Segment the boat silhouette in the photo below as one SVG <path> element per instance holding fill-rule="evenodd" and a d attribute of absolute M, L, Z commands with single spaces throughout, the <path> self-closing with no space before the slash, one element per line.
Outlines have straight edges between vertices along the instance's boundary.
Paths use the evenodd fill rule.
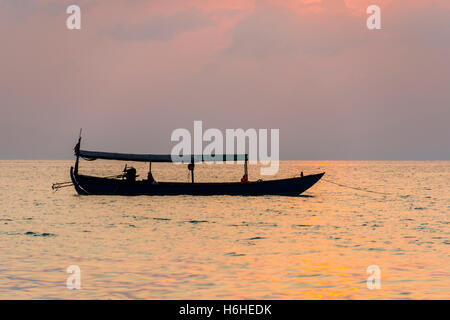
<path fill-rule="evenodd" d="M 149 154 L 130 154 L 80 150 L 81 134 L 74 149 L 76 158 L 75 165 L 70 168 L 71 181 L 77 193 L 81 195 L 121 195 L 126 196 L 149 195 L 190 195 L 194 196 L 227 195 L 253 196 L 270 195 L 298 196 L 310 188 L 323 177 L 324 172 L 310 175 L 303 175 L 303 173 L 298 177 L 284 179 L 248 181 L 248 154 L 199 155 L 185 155 L 175 158 L 171 155 Z M 194 173 L 195 163 L 203 162 L 218 161 L 244 161 L 244 175 L 240 182 L 194 182 Z M 98 159 L 143 162 L 149 162 L 149 170 L 147 179 L 138 180 L 135 168 L 126 166 L 122 174 L 111 177 L 99 177 L 79 174 L 79 162 L 80 158 L 91 161 Z M 158 182 L 153 179 L 151 167 L 152 162 L 165 162 L 169 163 L 180 162 L 188 164 L 188 169 L 191 173 L 191 182 Z"/>

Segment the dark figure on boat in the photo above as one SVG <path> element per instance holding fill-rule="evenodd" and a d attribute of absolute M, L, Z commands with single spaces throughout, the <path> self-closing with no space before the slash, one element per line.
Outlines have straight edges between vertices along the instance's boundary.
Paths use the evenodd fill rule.
<path fill-rule="evenodd" d="M 156 182 L 155 181 L 155 180 L 151 172 L 148 172 L 147 179 L 150 183 Z"/>
<path fill-rule="evenodd" d="M 248 174 L 245 173 L 241 179 L 241 183 L 244 184 L 250 183 L 250 181 L 248 179 Z"/>

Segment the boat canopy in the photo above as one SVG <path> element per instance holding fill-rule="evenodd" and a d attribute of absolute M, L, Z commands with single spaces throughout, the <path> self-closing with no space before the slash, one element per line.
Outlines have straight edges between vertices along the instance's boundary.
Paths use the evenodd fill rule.
<path fill-rule="evenodd" d="M 164 155 L 158 154 L 132 154 L 116 153 L 92 151 L 83 150 L 79 150 L 79 156 L 86 160 L 94 160 L 98 159 L 113 160 L 125 161 L 148 162 L 180 162 L 184 163 L 199 162 L 230 161 L 248 161 L 248 154 L 221 154 L 213 155 L 215 154 L 207 155 L 182 155 L 173 159 L 171 154 Z"/>

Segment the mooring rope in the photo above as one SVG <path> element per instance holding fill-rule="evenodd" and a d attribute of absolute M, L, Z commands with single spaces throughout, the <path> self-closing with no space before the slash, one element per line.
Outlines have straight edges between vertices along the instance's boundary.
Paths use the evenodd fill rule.
<path fill-rule="evenodd" d="M 361 191 L 372 193 L 387 195 L 392 195 L 392 193 L 381 192 L 365 189 L 367 188 L 354 187 L 338 183 L 337 183 L 333 181 L 327 180 L 329 179 L 324 179 L 322 178 L 323 181 L 342 187 L 356 190 Z"/>

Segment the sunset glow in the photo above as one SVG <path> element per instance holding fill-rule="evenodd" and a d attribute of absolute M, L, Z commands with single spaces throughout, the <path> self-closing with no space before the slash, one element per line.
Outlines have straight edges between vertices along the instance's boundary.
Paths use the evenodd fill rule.
<path fill-rule="evenodd" d="M 234 1 L 78 1 L 83 9 L 83 28 L 77 33 L 65 29 L 65 8 L 69 1 L 41 0 L 26 4 L 10 0 L 2 2 L 0 14 L 0 36 L 3 40 L 0 82 L 3 101 L 0 142 L 6 158 L 37 156 L 41 158 L 70 157 L 70 151 L 64 149 L 82 126 L 94 144 L 117 149 L 118 143 L 122 151 L 155 149 L 167 153 L 171 130 L 202 119 L 208 127 L 280 127 L 281 159 L 449 159 L 450 151 L 447 126 L 449 93 L 445 88 L 449 81 L 448 46 L 450 9 L 448 1 L 407 1 L 376 1 L 382 9 L 382 30 L 372 32 L 366 29 L 366 9 L 369 2 L 356 0 Z M 42 140 L 50 142 L 46 148 L 32 149 Z M 301 151 L 294 150 L 293 145 L 302 145 Z M 417 150 L 416 145 L 424 145 L 424 149 Z"/>

